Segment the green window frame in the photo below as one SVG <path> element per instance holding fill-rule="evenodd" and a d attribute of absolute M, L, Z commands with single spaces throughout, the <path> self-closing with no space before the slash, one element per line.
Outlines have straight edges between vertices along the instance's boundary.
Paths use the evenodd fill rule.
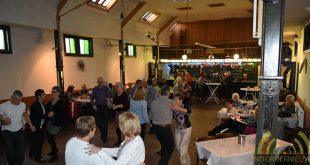
<path fill-rule="evenodd" d="M 136 57 L 136 45 L 131 44 L 129 43 L 125 43 L 124 46 L 124 53 L 125 57 Z"/>
<path fill-rule="evenodd" d="M 87 57 L 93 57 L 93 43 L 92 38 L 79 36 L 71 35 L 64 35 L 64 47 L 65 55 L 68 56 Z"/>
<path fill-rule="evenodd" d="M 11 41 L 10 28 L 9 26 L 1 25 L 0 26 L 0 54 L 12 54 L 12 48 Z"/>

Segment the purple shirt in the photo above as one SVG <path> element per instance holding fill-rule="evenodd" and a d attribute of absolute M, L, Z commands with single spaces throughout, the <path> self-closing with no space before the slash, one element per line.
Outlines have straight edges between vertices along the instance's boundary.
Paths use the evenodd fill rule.
<path fill-rule="evenodd" d="M 107 100 L 107 98 L 111 98 L 112 96 L 110 92 L 109 93 L 109 88 L 107 86 L 103 86 L 101 87 L 97 86 L 93 89 L 92 94 L 90 98 L 92 104 L 99 105 L 108 105 Z"/>

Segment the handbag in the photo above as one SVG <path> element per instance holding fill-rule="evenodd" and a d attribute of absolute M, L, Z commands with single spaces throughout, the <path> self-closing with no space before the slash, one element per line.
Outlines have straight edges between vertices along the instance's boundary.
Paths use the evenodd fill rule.
<path fill-rule="evenodd" d="M 49 134 L 53 135 L 57 135 L 60 131 L 61 127 L 59 126 L 57 126 L 53 125 L 51 120 L 49 120 L 47 124 L 47 125 L 46 129 Z"/>

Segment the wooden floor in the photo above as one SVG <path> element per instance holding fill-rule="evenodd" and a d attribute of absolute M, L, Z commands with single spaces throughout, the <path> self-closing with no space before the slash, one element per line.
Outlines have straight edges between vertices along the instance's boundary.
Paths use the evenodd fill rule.
<path fill-rule="evenodd" d="M 195 164 L 196 159 L 195 138 L 201 134 L 205 134 L 211 129 L 218 123 L 216 119 L 217 111 L 223 107 L 224 107 L 224 104 L 202 103 L 193 103 L 192 108 L 192 114 L 190 118 L 192 125 L 192 132 L 191 141 L 189 147 L 189 153 L 191 157 L 192 164 Z M 160 157 L 160 156 L 155 153 L 160 150 L 160 145 L 154 134 L 147 133 L 145 137 L 145 142 L 146 154 L 145 165 L 156 165 Z M 74 129 L 73 125 L 68 125 L 56 139 L 57 143 L 57 147 L 59 148 L 59 159 L 55 162 L 47 164 L 56 165 L 61 165 L 65 164 L 64 159 L 64 148 L 66 143 L 70 138 L 74 136 Z M 99 133 L 97 130 L 95 138 L 90 142 L 99 146 L 106 147 L 111 147 L 116 141 L 116 134 L 114 128 L 113 121 L 111 121 L 109 125 L 109 131 L 108 142 L 104 144 L 100 143 Z M 179 156 L 175 149 L 169 163 L 169 164 L 174 165 L 180 164 Z M 25 165 L 34 165 L 38 164 L 28 158 L 28 148 L 25 155 Z M 46 140 L 43 149 L 43 157 L 47 159 L 48 158 L 46 155 L 50 150 L 49 146 Z M 174 124 L 172 129 L 174 133 Z"/>

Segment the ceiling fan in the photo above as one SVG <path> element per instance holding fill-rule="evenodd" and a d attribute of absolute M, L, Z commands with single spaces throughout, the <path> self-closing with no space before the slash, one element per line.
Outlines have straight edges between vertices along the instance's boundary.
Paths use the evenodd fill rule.
<path fill-rule="evenodd" d="M 214 49 L 217 48 L 209 45 L 208 45 L 197 42 L 195 42 L 195 46 L 196 45 L 208 48 L 209 49 Z"/>

